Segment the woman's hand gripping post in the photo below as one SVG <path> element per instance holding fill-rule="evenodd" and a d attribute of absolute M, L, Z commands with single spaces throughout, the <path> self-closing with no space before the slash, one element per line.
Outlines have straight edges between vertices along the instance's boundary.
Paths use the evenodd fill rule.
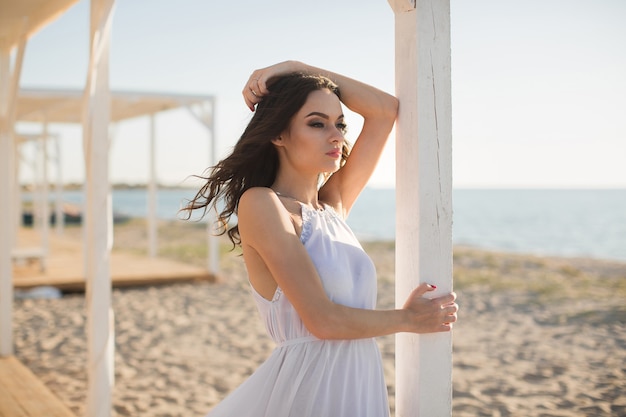
<path fill-rule="evenodd" d="M 458 306 L 455 302 L 457 296 L 454 292 L 438 297 L 432 298 L 428 298 L 426 294 L 435 290 L 435 286 L 430 284 L 422 283 L 412 291 L 404 305 L 403 308 L 411 313 L 411 332 L 418 333 L 447 332 L 451 330 L 457 319 Z"/>

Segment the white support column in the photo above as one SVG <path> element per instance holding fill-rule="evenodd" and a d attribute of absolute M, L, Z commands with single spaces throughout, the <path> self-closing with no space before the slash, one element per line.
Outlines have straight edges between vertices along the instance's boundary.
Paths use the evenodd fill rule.
<path fill-rule="evenodd" d="M 62 168 L 61 145 L 59 135 L 55 139 L 56 183 L 55 189 L 56 193 L 55 202 L 55 220 L 56 218 L 55 226 L 56 234 L 59 236 L 63 234 L 65 222 L 63 208 L 63 189 Z"/>
<path fill-rule="evenodd" d="M 9 49 L 0 49 L 0 212 L 4 214 L 0 216 L 0 356 L 12 355 L 13 351 L 12 316 L 13 296 L 11 253 L 13 245 L 11 230 L 14 217 L 11 213 L 13 212 L 13 205 L 9 196 L 13 195 L 11 180 L 13 173 L 11 159 L 14 154 L 11 131 L 12 126 L 9 122 L 9 115 L 10 97 L 9 99 L 11 58 Z"/>
<path fill-rule="evenodd" d="M 86 416 L 91 417 L 110 417 L 112 412 L 112 389 L 114 382 L 114 340 L 113 313 L 111 307 L 111 291 L 110 258 L 112 243 L 112 218 L 111 197 L 109 181 L 109 130 L 110 111 L 109 70 L 109 48 L 114 0 L 91 0 L 90 46 L 90 59 L 86 87 L 83 131 L 86 172 L 86 190 L 85 209 L 86 221 L 84 232 L 85 240 L 87 331 L 87 342 L 88 346 L 87 371 L 88 382 Z"/>
<path fill-rule="evenodd" d="M 19 82 L 26 44 L 26 34 L 24 30 L 18 43 L 14 63 L 11 69 L 11 51 L 15 45 L 4 44 L 0 39 L 0 214 L 0 268 L 0 357 L 13 354 L 12 312 L 13 304 L 13 292 L 11 251 L 16 240 L 17 225 L 15 224 L 14 205 L 11 201 L 16 184 L 15 171 L 15 139 L 14 135 L 15 103 L 19 88 Z"/>
<path fill-rule="evenodd" d="M 147 210 L 147 220 L 148 250 L 149 256 L 153 258 L 157 257 L 158 252 L 157 229 L 157 190 L 156 167 L 156 145 L 155 114 L 151 114 L 150 117 L 150 129 L 149 152 L 149 176 L 148 187 Z"/>
<path fill-rule="evenodd" d="M 41 149 L 39 141 L 42 139 L 40 138 L 33 138 L 32 143 L 32 157 L 31 164 L 33 177 L 32 196 L 32 230 L 41 232 L 42 198 L 41 194 L 42 190 L 41 169 Z"/>
<path fill-rule="evenodd" d="M 396 187 L 397 218 L 396 233 L 396 303 L 400 307 L 412 289 L 422 282 L 434 283 L 438 288 L 434 296 L 452 291 L 452 200 L 451 122 L 450 21 L 449 0 L 388 0 L 395 13 L 396 59 L 396 92 L 401 104 L 396 129 L 396 162 L 397 166 Z M 396 340 L 396 416 L 401 417 L 440 417 L 452 415 L 452 336 L 449 332 L 423 335 L 398 334 Z"/>
<path fill-rule="evenodd" d="M 20 175 L 22 156 L 21 150 L 24 143 L 20 141 L 17 136 L 14 136 L 13 149 L 14 154 L 13 161 L 14 182 L 15 186 L 13 188 L 13 218 L 11 221 L 17 231 L 21 227 L 23 220 L 23 214 L 22 191 L 20 181 Z M 18 237 L 18 233 L 15 233 L 13 237 L 12 247 L 14 248 L 19 245 Z"/>
<path fill-rule="evenodd" d="M 216 230 L 216 224 L 217 216 L 215 212 L 209 219 L 208 230 L 209 246 L 208 267 L 212 274 L 217 278 L 220 272 L 219 261 L 219 239 L 215 232 Z M 215 166 L 217 163 L 217 145 L 215 131 L 215 99 L 211 99 L 211 109 L 210 114 L 205 116 L 205 119 L 209 117 L 211 118 L 207 122 L 210 132 L 210 158 L 209 156 L 210 166 Z"/>
<path fill-rule="evenodd" d="M 213 97 L 209 102 L 205 102 L 204 106 L 195 108 L 187 107 L 191 114 L 203 125 L 209 130 L 210 141 L 209 158 L 210 166 L 214 166 L 217 162 L 217 142 L 215 132 L 215 116 L 216 101 Z M 219 240 L 216 234 L 216 222 L 217 218 L 214 212 L 210 211 L 208 215 L 207 234 L 208 248 L 207 265 L 208 271 L 216 277 L 218 276 L 220 271 L 219 258 Z"/>
<path fill-rule="evenodd" d="M 41 197 L 41 221 L 40 225 L 41 231 L 41 244 L 44 255 L 47 258 L 49 250 L 50 209 L 49 197 L 48 146 L 49 133 L 47 121 L 43 121 L 43 127 L 42 138 L 40 138 L 41 154 L 40 153 L 41 173 Z"/>

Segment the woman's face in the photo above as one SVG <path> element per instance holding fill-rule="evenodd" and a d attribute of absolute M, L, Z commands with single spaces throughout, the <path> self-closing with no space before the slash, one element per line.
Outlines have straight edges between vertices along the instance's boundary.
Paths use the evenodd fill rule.
<path fill-rule="evenodd" d="M 280 164 L 287 164 L 304 174 L 318 175 L 322 173 L 331 173 L 337 171 L 340 165 L 345 129 L 344 117 L 341 103 L 338 97 L 328 89 L 323 89 L 311 92 L 302 108 L 293 117 L 289 126 L 274 143 L 279 148 L 279 152 L 283 157 Z"/>

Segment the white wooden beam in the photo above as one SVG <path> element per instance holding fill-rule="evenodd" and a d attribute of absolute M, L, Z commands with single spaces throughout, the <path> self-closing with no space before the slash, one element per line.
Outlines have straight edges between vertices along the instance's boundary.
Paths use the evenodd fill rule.
<path fill-rule="evenodd" d="M 23 212 L 22 195 L 23 195 L 20 182 L 20 174 L 22 157 L 20 141 L 14 130 L 13 143 L 13 157 L 12 161 L 13 165 L 13 182 L 14 186 L 12 188 L 13 195 L 12 199 L 13 203 L 12 216 L 11 223 L 17 229 L 13 237 L 12 248 L 15 249 L 19 244 L 19 237 L 17 232 L 23 221 Z"/>
<path fill-rule="evenodd" d="M 150 257 L 154 258 L 158 255 L 157 226 L 157 190 L 156 167 L 156 143 L 155 114 L 153 114 L 149 116 L 150 118 L 149 159 L 149 176 L 148 187 L 147 210 L 148 253 Z"/>
<path fill-rule="evenodd" d="M 220 273 L 219 256 L 219 240 L 215 232 L 216 228 L 217 213 L 209 219 L 210 221 L 208 231 L 209 247 L 208 266 L 209 270 L 216 279 Z M 215 166 L 217 163 L 217 147 L 215 123 L 215 99 L 211 99 L 210 112 L 204 114 L 205 124 L 209 126 L 210 136 L 210 154 L 209 159 L 211 166 Z"/>
<path fill-rule="evenodd" d="M 56 220 L 55 227 L 56 233 L 59 237 L 63 234 L 65 221 L 63 207 L 63 187 L 62 162 L 60 136 L 55 136 L 55 148 L 56 180 L 55 193 L 56 191 L 55 206 L 55 216 Z"/>
<path fill-rule="evenodd" d="M 9 196 L 13 195 L 11 180 L 12 174 L 11 158 L 15 154 L 12 145 L 11 126 L 8 120 L 9 107 L 10 103 L 9 96 L 9 89 L 11 62 L 10 49 L 0 49 L 0 212 L 4 214 L 0 216 L 0 355 L 5 356 L 13 354 L 13 343 L 12 320 L 13 298 L 12 268 L 11 261 L 12 239 L 10 230 L 14 217 L 12 213 L 13 205 Z"/>
<path fill-rule="evenodd" d="M 112 243 L 112 219 L 111 196 L 109 182 L 109 126 L 111 105 L 109 86 L 109 46 L 114 0 L 91 0 L 90 39 L 90 57 L 85 94 L 85 108 L 83 126 L 86 181 L 86 194 L 84 216 L 85 255 L 88 359 L 87 357 L 87 374 L 88 380 L 86 416 L 91 417 L 110 417 L 112 412 L 112 389 L 114 382 L 114 340 L 113 313 L 111 307 L 111 291 L 110 258 Z"/>
<path fill-rule="evenodd" d="M 396 304 L 401 306 L 412 289 L 422 282 L 434 283 L 438 287 L 435 296 L 452 291 L 452 188 L 451 133 L 450 18 L 449 0 L 417 0 L 412 8 L 408 0 L 389 0 L 395 14 L 396 60 L 396 93 L 401 104 L 396 128 L 396 198 L 397 202 L 396 229 Z M 452 416 L 452 336 L 449 332 L 423 335 L 398 334 L 396 340 L 396 416 L 401 417 Z"/>
<path fill-rule="evenodd" d="M 21 25 L 21 32 L 19 40 L 15 46 L 15 54 L 11 79 L 9 97 L 9 111 L 7 119 L 10 127 L 10 143 L 14 154 L 17 147 L 15 132 L 15 115 L 19 90 L 19 86 L 27 42 L 28 36 L 27 30 L 29 22 L 27 17 L 23 17 Z M 17 231 L 21 221 L 21 217 L 18 219 L 14 210 L 6 213 L 13 216 L 10 233 L 13 247 L 17 245 Z M 14 191 L 17 186 L 18 179 L 16 175 L 16 165 L 19 163 L 13 157 L 10 161 L 10 168 L 13 170 L 10 179 Z M 15 221 L 17 218 L 18 222 Z"/>
<path fill-rule="evenodd" d="M 11 201 L 16 184 L 15 169 L 15 139 L 14 135 L 15 105 L 26 44 L 26 27 L 28 22 L 24 20 L 22 33 L 16 47 L 16 51 L 12 69 L 11 58 L 12 46 L 0 41 L 0 214 L 0 357 L 13 354 L 12 312 L 13 306 L 13 289 L 11 251 L 15 243 L 17 225 L 15 224 L 14 205 Z"/>
<path fill-rule="evenodd" d="M 48 128 L 48 124 L 46 120 L 42 123 L 43 129 L 42 136 L 39 140 L 41 154 L 39 156 L 39 160 L 41 164 L 41 190 L 40 188 L 41 219 L 39 224 L 41 236 L 41 246 L 45 257 L 47 257 L 49 252 L 50 207 L 49 202 L 49 178 L 48 149 L 49 133 Z"/>
<path fill-rule="evenodd" d="M 210 138 L 209 161 L 210 166 L 217 165 L 217 145 L 215 123 L 215 115 L 216 101 L 214 97 L 210 101 L 206 101 L 200 105 L 186 106 L 192 116 L 208 129 Z M 217 277 L 220 271 L 219 258 L 219 240 L 216 234 L 216 225 L 217 215 L 211 210 L 208 215 L 208 222 L 206 231 L 207 235 L 208 252 L 207 257 L 207 268 L 210 273 Z"/>

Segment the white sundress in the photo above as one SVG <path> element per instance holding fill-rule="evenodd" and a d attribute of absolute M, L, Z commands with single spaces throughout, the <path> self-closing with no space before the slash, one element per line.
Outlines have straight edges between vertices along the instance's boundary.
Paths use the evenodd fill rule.
<path fill-rule="evenodd" d="M 277 346 L 270 356 L 245 382 L 232 392 L 209 413 L 207 417 L 389 417 L 389 408 L 380 352 L 375 339 L 339 340 L 319 340 L 308 331 L 295 309 L 279 287 L 271 302 L 264 298 L 252 288 L 252 293 L 268 333 Z M 330 206 L 318 211 L 301 203 L 303 222 L 301 240 L 315 265 L 327 294 L 333 302 L 355 308 L 374 309 L 377 295 L 376 271 L 373 264 L 344 220 Z"/>

